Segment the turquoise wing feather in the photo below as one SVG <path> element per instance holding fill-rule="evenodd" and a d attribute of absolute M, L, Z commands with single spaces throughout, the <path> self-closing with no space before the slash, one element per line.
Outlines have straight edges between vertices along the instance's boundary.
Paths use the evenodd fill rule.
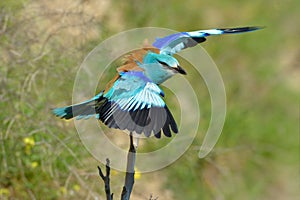
<path fill-rule="evenodd" d="M 171 136 L 170 126 L 174 133 L 178 132 L 176 123 L 168 108 L 162 99 L 163 92 L 156 84 L 152 82 L 140 71 L 132 71 L 130 72 L 125 72 L 120 74 L 121 76 L 115 83 L 107 93 L 103 95 L 106 99 L 106 100 L 98 111 L 100 118 L 100 120 L 104 122 L 108 127 L 124 130 L 134 131 L 137 133 L 143 133 L 148 137 L 153 133 L 158 139 L 161 135 L 161 130 L 167 137 Z"/>

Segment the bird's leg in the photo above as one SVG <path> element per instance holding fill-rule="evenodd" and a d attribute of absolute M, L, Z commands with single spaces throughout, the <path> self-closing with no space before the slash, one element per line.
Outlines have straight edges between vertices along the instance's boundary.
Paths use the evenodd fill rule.
<path fill-rule="evenodd" d="M 128 200 L 130 199 L 130 195 L 133 187 L 134 181 L 134 168 L 136 156 L 136 150 L 134 145 L 132 133 L 130 133 L 130 144 L 128 153 L 127 158 L 127 164 L 125 180 L 125 184 L 123 188 L 121 196 L 121 200 Z"/>

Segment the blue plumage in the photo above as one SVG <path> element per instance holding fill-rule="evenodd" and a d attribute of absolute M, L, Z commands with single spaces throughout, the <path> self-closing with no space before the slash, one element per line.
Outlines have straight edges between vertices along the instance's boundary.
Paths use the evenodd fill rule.
<path fill-rule="evenodd" d="M 157 38 L 155 42 L 154 41 L 153 46 L 159 49 L 161 54 L 166 54 L 171 55 L 176 53 L 186 48 L 195 46 L 199 43 L 203 42 L 207 39 L 205 37 L 213 35 L 232 34 L 240 33 L 249 32 L 257 30 L 262 29 L 262 27 L 242 27 L 238 28 L 231 28 L 217 29 L 201 30 L 189 32 L 185 32 L 177 33 L 161 38 Z"/>
<path fill-rule="evenodd" d="M 122 110 L 129 111 L 138 109 L 142 109 L 145 107 L 149 108 L 153 106 L 164 107 L 165 105 L 164 101 L 160 98 L 163 96 L 163 91 L 140 71 L 133 71 L 131 72 L 121 73 L 121 78 L 118 79 L 109 91 L 102 96 L 113 102 L 118 104 Z"/>
<path fill-rule="evenodd" d="M 178 61 L 172 55 L 186 48 L 194 46 L 205 41 L 207 36 L 248 32 L 260 29 L 260 27 L 240 27 L 242 28 L 219 29 L 201 30 L 197 31 L 176 33 L 162 38 L 158 38 L 153 44 L 154 48 L 144 48 L 136 51 L 130 54 L 124 64 L 117 69 L 118 73 L 113 80 L 109 82 L 105 89 L 93 98 L 81 103 L 65 107 L 53 109 L 53 113 L 60 118 L 70 119 L 74 117 L 77 119 L 87 119 L 93 116 L 100 120 L 109 127 L 124 130 L 128 130 L 139 134 L 143 133 L 148 137 L 153 133 L 157 138 L 161 138 L 161 131 L 166 137 L 171 137 L 171 130 L 176 134 L 178 130 L 175 120 L 162 98 L 165 95 L 158 85 L 176 74 L 186 74 L 185 70 L 180 66 Z"/>

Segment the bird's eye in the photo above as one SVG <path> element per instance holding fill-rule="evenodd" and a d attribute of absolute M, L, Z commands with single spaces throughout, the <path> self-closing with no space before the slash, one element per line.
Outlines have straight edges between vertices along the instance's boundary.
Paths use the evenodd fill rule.
<path fill-rule="evenodd" d="M 158 60 L 157 61 L 161 64 L 166 66 L 170 66 L 168 64 L 162 61 Z"/>

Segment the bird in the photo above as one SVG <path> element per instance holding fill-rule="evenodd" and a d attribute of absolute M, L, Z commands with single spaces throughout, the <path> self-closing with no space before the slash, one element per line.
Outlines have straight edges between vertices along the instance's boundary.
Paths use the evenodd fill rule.
<path fill-rule="evenodd" d="M 151 46 L 147 46 L 131 52 L 124 57 L 124 62 L 116 69 L 117 73 L 106 85 L 101 92 L 89 100 L 76 104 L 52 109 L 53 114 L 63 119 L 69 119 L 73 118 L 80 119 L 87 119 L 94 117 L 102 122 L 110 128 L 125 130 L 139 134 L 143 134 L 149 138 L 152 134 L 157 138 L 161 138 L 162 133 L 167 137 L 171 137 L 173 133 L 178 133 L 178 127 L 174 118 L 168 107 L 164 101 L 164 91 L 158 86 L 168 79 L 177 74 L 186 75 L 184 68 L 180 66 L 179 62 L 173 55 L 187 48 L 193 47 L 201 43 L 206 41 L 206 37 L 215 35 L 232 34 L 242 33 L 255 31 L 264 28 L 259 26 L 246 26 L 248 27 L 228 28 L 221 28 L 175 33 L 155 40 Z"/>

